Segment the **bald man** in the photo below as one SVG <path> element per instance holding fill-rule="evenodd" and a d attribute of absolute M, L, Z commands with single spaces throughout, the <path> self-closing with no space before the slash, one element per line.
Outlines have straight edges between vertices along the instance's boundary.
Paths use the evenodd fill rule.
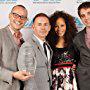
<path fill-rule="evenodd" d="M 25 81 L 26 80 L 30 78 L 31 76 L 28 72 L 24 71 L 18 71 L 17 64 L 16 65 L 18 53 L 20 45 L 21 41 L 20 43 L 20 38 L 23 38 L 22 37 L 22 36 L 20 32 L 19 31 L 24 25 L 27 20 L 27 13 L 28 15 L 26 8 L 24 6 L 20 5 L 17 5 L 13 7 L 9 15 L 9 19 L 10 21 L 9 25 L 4 28 L 0 30 L 0 90 L 20 90 L 20 85 L 19 80 Z M 19 39 L 18 39 L 14 37 L 15 35 L 13 34 L 17 33 L 19 32 L 19 36 L 16 37 L 19 37 Z"/>

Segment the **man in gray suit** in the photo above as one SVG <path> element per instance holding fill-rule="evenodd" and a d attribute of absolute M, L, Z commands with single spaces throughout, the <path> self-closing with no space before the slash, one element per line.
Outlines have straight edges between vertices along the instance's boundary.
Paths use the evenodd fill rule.
<path fill-rule="evenodd" d="M 78 8 L 78 14 L 80 17 L 83 23 L 86 27 L 82 31 L 78 33 L 74 40 L 74 42 L 78 48 L 80 52 L 80 61 L 78 63 L 77 72 L 77 76 L 79 87 L 80 90 L 90 90 L 90 2 L 83 2 Z"/>
<path fill-rule="evenodd" d="M 14 37 L 14 33 L 18 32 L 24 25 L 27 20 L 27 11 L 25 7 L 21 5 L 17 5 L 13 7 L 10 14 L 9 15 L 10 22 L 9 25 L 4 28 L 0 30 L 0 90 L 20 90 L 19 80 L 24 80 L 22 81 L 26 80 L 32 76 L 30 75 L 29 74 L 29 73 L 25 71 L 18 71 L 16 61 L 17 63 L 17 59 L 19 48 L 20 39 L 15 39 Z M 21 36 L 22 36 L 20 32 L 19 31 L 20 36 L 19 38 L 21 38 Z M 18 43 L 15 41 L 19 41 Z"/>
<path fill-rule="evenodd" d="M 31 39 L 28 40 L 30 41 L 25 42 L 21 47 L 19 52 L 18 59 L 17 61 L 19 70 L 25 70 L 29 72 L 33 75 L 33 77 L 26 81 L 25 82 L 24 90 L 50 90 L 51 80 L 51 69 L 50 67 L 51 63 L 52 51 L 49 45 L 45 40 L 45 39 L 47 35 L 50 30 L 51 26 L 50 25 L 49 19 L 47 15 L 43 13 L 40 13 L 36 15 L 33 20 L 33 32 L 34 30 L 32 37 L 31 35 Z M 46 46 L 47 57 L 46 54 L 44 52 L 43 43 L 46 42 L 47 45 Z"/>

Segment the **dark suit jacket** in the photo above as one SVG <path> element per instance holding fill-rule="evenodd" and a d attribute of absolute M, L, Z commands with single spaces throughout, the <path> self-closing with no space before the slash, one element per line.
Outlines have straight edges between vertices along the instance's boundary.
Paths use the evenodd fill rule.
<path fill-rule="evenodd" d="M 86 46 L 85 39 L 85 35 L 86 29 L 84 29 L 84 30 L 78 33 L 74 40 L 75 45 L 76 45 L 80 52 L 80 61 L 78 63 L 77 72 L 77 77 L 78 75 L 77 79 L 78 77 L 78 81 L 80 89 L 81 90 L 90 90 L 90 49 Z"/>
<path fill-rule="evenodd" d="M 0 30 L 0 90 L 19 90 L 19 85 L 20 87 L 18 80 L 12 78 L 12 73 L 13 71 L 17 71 L 17 67 L 16 62 L 18 54 L 18 49 L 19 49 L 15 42 L 11 33 L 8 27 L 6 27 Z"/>

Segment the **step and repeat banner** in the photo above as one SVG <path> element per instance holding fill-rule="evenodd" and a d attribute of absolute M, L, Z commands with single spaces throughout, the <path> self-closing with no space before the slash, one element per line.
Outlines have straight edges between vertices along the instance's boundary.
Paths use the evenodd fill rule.
<path fill-rule="evenodd" d="M 75 17 L 76 24 L 78 29 L 78 31 L 82 30 L 83 27 L 84 29 L 84 27 L 81 21 L 80 22 L 80 18 L 79 18 L 77 13 L 77 9 L 80 4 L 85 1 L 90 1 L 90 0 L 0 0 L 0 28 L 2 28 L 6 26 L 6 24 L 7 26 L 9 22 L 8 15 L 9 14 L 11 10 L 14 5 L 21 4 L 25 6 L 27 8 L 28 12 L 28 17 L 29 19 L 25 25 L 25 29 L 26 27 L 30 27 L 32 24 L 32 20 L 34 16 L 38 13 L 43 12 L 41 13 L 45 13 L 50 16 L 51 14 L 58 10 L 67 12 L 68 13 Z"/>

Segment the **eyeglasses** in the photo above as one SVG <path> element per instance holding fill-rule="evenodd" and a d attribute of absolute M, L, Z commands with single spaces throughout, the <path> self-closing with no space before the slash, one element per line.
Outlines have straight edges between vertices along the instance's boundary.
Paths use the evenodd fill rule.
<path fill-rule="evenodd" d="M 28 18 L 26 17 L 22 15 L 22 16 L 16 13 L 12 12 L 14 18 L 20 18 L 22 20 L 26 20 Z"/>

